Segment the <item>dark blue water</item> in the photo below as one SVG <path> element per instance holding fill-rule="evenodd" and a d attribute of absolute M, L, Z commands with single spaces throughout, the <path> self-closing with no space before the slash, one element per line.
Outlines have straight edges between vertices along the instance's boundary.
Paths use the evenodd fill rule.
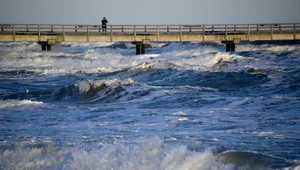
<path fill-rule="evenodd" d="M 213 42 L 205 43 L 154 43 L 146 48 L 146 55 L 135 56 L 135 47 L 130 43 L 66 43 L 54 45 L 51 52 L 42 52 L 39 45 L 35 43 L 0 43 L 0 169 L 120 169 L 125 170 L 140 169 L 209 169 L 300 169 L 300 42 L 284 41 L 282 42 L 244 42 L 236 46 L 236 52 L 226 53 L 223 44 Z"/>

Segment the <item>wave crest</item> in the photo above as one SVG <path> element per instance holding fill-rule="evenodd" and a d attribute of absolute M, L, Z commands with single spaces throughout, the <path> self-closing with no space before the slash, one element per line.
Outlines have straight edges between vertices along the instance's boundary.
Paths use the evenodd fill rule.
<path fill-rule="evenodd" d="M 130 93 L 126 90 L 126 86 L 131 86 L 136 83 L 131 79 L 124 80 L 116 79 L 103 79 L 99 80 L 83 80 L 76 83 L 72 85 L 61 88 L 56 91 L 54 95 L 56 99 L 75 100 L 79 100 L 89 102 L 111 102 L 121 98 L 124 96 L 130 95 L 128 94 Z"/>
<path fill-rule="evenodd" d="M 26 106 L 39 105 L 43 105 L 43 102 L 38 101 L 26 100 L 0 100 L 0 108 L 6 108 L 18 106 Z"/>

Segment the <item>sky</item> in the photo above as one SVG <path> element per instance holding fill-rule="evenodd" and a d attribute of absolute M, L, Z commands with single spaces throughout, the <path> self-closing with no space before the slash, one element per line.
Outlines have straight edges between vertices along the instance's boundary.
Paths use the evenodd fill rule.
<path fill-rule="evenodd" d="M 108 25 L 145 25 L 143 24 L 154 25 L 158 24 L 163 25 L 198 24 L 250 24 L 273 23 L 300 23 L 300 0 L 0 0 L 0 24 L 92 24 L 100 24 L 102 17 L 106 17 L 108 21 Z"/>

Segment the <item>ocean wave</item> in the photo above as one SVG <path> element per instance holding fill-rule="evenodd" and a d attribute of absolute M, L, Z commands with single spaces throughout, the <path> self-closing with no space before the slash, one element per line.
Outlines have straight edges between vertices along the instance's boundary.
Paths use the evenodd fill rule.
<path fill-rule="evenodd" d="M 20 147 L 8 150 L 0 151 L 1 156 L 0 157 L 1 167 L 5 169 L 69 169 L 73 170 L 86 169 L 105 169 L 128 170 L 165 170 L 172 169 L 181 170 L 188 169 L 192 170 L 201 169 L 231 170 L 233 166 L 231 165 L 227 165 L 217 162 L 217 158 L 210 150 L 199 152 L 191 151 L 185 145 L 173 146 L 167 144 L 158 138 L 152 138 L 142 143 L 133 145 L 115 144 L 105 144 L 101 147 L 96 146 L 90 149 L 86 149 L 82 147 L 68 147 L 64 148 L 51 146 L 39 147 L 38 148 L 32 147 L 28 148 Z"/>
<path fill-rule="evenodd" d="M 220 170 L 249 169 L 262 170 L 289 169 L 298 170 L 300 166 L 297 161 L 291 161 L 276 157 L 254 152 L 236 151 L 231 150 L 218 153 L 212 149 L 207 149 L 199 151 L 191 150 L 185 145 L 172 145 L 165 142 L 156 136 L 134 144 L 103 144 L 100 146 L 94 146 L 84 147 L 80 146 L 66 147 L 46 145 L 42 145 L 38 147 L 29 147 L 21 146 L 6 150 L 0 151 L 0 157 L 1 167 L 5 169 L 69 169 L 73 170 L 86 169 L 105 169 L 128 170 L 169 170 L 173 169 L 180 170 L 211 170 L 209 169 Z"/>
<path fill-rule="evenodd" d="M 193 56 L 188 58 L 184 59 L 182 63 L 186 64 L 194 68 L 198 67 L 197 70 L 212 70 L 212 68 L 217 67 L 223 67 L 231 65 L 229 64 L 233 64 L 236 66 L 238 62 L 242 62 L 244 60 L 249 60 L 235 54 L 225 53 L 218 53 L 212 52 L 214 53 L 210 53 Z"/>
<path fill-rule="evenodd" d="M 13 51 L 15 52 L 20 51 L 18 52 L 27 51 L 40 51 L 40 47 L 41 48 L 39 44 L 35 42 L 0 42 L 0 51 L 12 52 Z"/>
<path fill-rule="evenodd" d="M 299 168 L 299 166 L 296 162 L 287 160 L 282 158 L 279 158 L 254 152 L 234 151 L 227 151 L 218 155 L 218 161 L 225 164 L 232 164 L 234 165 L 234 169 L 249 169 L 262 170 L 283 169 L 295 169 L 295 170 Z"/>
<path fill-rule="evenodd" d="M 24 75 L 33 74 L 36 72 L 32 70 L 0 70 L 0 74 L 13 76 L 14 75 Z"/>
<path fill-rule="evenodd" d="M 91 103 L 100 102 L 105 103 L 109 102 L 124 101 L 132 100 L 146 95 L 149 93 L 149 89 L 146 87 L 144 87 L 130 79 L 125 80 L 115 79 L 102 79 L 98 80 L 94 79 L 95 80 L 83 80 L 76 83 L 72 85 L 61 88 L 55 91 L 54 96 L 57 99 L 82 101 Z M 130 87 L 135 86 L 135 89 Z"/>
<path fill-rule="evenodd" d="M 118 79 L 108 79 L 104 80 L 87 80 L 81 81 L 77 84 L 74 86 L 77 86 L 79 90 L 79 94 L 83 95 L 85 99 L 95 95 L 97 93 L 101 91 L 105 91 L 104 94 L 107 94 L 112 92 L 110 91 L 115 91 L 111 93 L 117 93 L 123 90 L 122 85 L 128 85 L 133 83 L 133 81 L 131 80 L 126 81 L 122 81 Z"/>
<path fill-rule="evenodd" d="M 79 167 L 83 169 L 112 169 L 197 169 L 245 169 L 249 166 L 258 168 L 299 169 L 298 127 L 299 123 L 299 63 L 300 47 L 295 44 L 276 44 L 269 43 L 257 45 L 253 43 L 236 45 L 236 52 L 225 53 L 225 44 L 212 42 L 198 43 L 152 43 L 144 55 L 135 55 L 134 43 L 59 43 L 56 50 L 42 52 L 38 43 L 0 43 L 0 122 L 4 123 L 0 130 L 4 133 L 0 137 L 0 167 L 5 169 L 75 169 Z M 141 140 L 156 134 L 166 136 L 167 142 L 157 139 L 146 141 Z M 210 150 L 210 147 L 222 147 L 233 151 L 217 152 Z M 232 161 L 222 163 L 221 157 Z M 271 155 L 282 157 L 277 159 Z"/>
<path fill-rule="evenodd" d="M 128 49 L 124 50 L 120 49 L 113 49 L 108 46 L 114 45 L 116 44 L 98 44 L 106 48 L 100 49 L 91 47 L 87 49 L 86 48 L 81 50 L 76 47 L 81 45 L 85 46 L 90 44 L 73 43 L 65 43 L 74 45 L 74 48 L 68 47 L 74 50 L 78 50 L 80 51 L 75 53 L 73 52 L 64 50 L 47 52 L 27 50 L 29 51 L 1 51 L 1 62 L 0 66 L 4 69 L 19 70 L 33 70 L 42 74 L 63 74 L 86 73 L 112 72 L 133 67 L 139 67 L 148 63 L 152 64 L 151 68 L 158 69 L 167 69 L 165 68 L 188 70 L 211 71 L 221 70 L 236 71 L 251 69 L 252 68 L 263 69 L 267 67 L 271 67 L 277 63 L 270 64 L 269 58 L 273 56 L 277 59 L 281 55 L 269 55 L 268 58 L 262 57 L 258 58 L 256 53 L 250 51 L 248 52 L 226 53 L 214 44 L 212 45 L 199 45 L 199 43 L 171 43 L 165 47 L 163 43 L 156 44 L 154 43 L 155 48 L 149 49 L 149 54 L 141 55 L 136 56 L 134 50 Z M 298 50 L 291 51 L 296 56 Z M 128 46 L 126 42 L 124 46 Z M 96 48 L 97 44 L 93 44 Z"/>
<path fill-rule="evenodd" d="M 268 51 L 279 52 L 292 51 L 299 48 L 299 45 L 291 43 L 292 44 L 282 43 L 282 44 L 266 42 L 259 45 L 258 46 L 258 42 L 256 42 L 252 44 L 246 44 L 244 43 L 240 45 L 237 45 L 237 52 L 244 51 Z"/>

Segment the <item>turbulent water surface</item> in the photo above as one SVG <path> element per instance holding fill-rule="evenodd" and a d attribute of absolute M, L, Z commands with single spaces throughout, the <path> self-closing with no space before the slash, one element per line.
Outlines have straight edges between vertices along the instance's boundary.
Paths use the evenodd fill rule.
<path fill-rule="evenodd" d="M 154 43 L 147 47 L 145 55 L 135 55 L 135 47 L 130 43 L 64 43 L 53 46 L 51 52 L 42 52 L 38 43 L 0 43 L 0 169 L 77 169 L 158 170 L 189 169 L 193 170 L 254 169 L 300 169 L 300 42 L 286 41 L 284 42 L 245 42 L 237 45 L 236 52 L 226 53 L 224 45 L 216 42 L 196 43 Z"/>

